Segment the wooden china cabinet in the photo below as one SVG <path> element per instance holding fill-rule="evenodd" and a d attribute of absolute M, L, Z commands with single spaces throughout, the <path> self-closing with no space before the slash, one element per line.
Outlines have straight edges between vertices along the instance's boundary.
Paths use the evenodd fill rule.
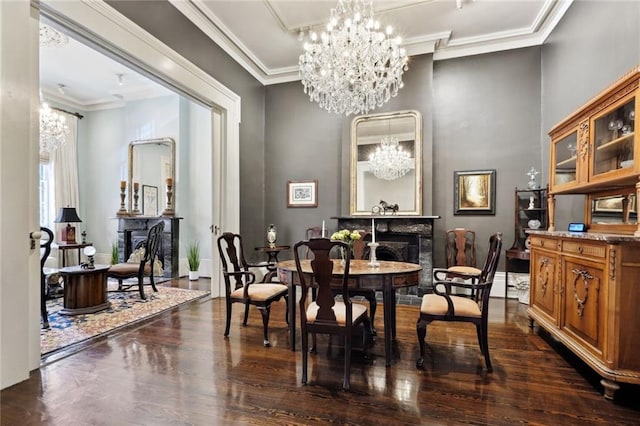
<path fill-rule="evenodd" d="M 620 382 L 640 384 L 640 227 L 637 217 L 640 188 L 640 136 L 635 133 L 636 111 L 640 111 L 640 65 L 639 65 L 553 128 L 549 133 L 551 140 L 549 192 L 548 198 L 549 226 L 547 231 L 530 231 L 530 268 L 531 277 L 529 317 L 576 354 L 600 375 L 605 397 L 612 400 Z M 555 197 L 564 194 L 585 194 L 584 222 L 588 231 L 579 233 L 554 230 Z"/>

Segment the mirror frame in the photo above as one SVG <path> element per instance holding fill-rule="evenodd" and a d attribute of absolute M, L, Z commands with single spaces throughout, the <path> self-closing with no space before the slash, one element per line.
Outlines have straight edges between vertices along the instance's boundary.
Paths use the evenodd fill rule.
<path fill-rule="evenodd" d="M 593 207 L 596 199 L 616 196 L 620 196 L 625 194 L 630 195 L 636 195 L 636 213 L 638 210 L 638 191 L 635 186 L 631 186 L 627 187 L 623 187 L 610 190 L 596 192 L 588 194 L 585 200 L 585 220 L 589 231 L 607 233 L 612 233 L 633 234 L 638 228 L 638 223 L 625 223 L 621 222 L 613 223 L 593 223 Z M 623 217 L 624 213 L 620 211 L 620 216 Z M 626 208 L 631 209 L 630 204 Z"/>
<path fill-rule="evenodd" d="M 352 122 L 351 127 L 350 168 L 350 215 L 355 216 L 372 215 L 371 208 L 367 210 L 357 210 L 357 203 L 358 196 L 357 189 L 357 165 L 358 159 L 357 128 L 358 124 L 370 121 L 379 120 L 388 120 L 396 118 L 412 117 L 416 122 L 415 131 L 414 149 L 415 167 L 415 190 L 414 194 L 415 204 L 415 209 L 411 210 L 399 210 L 394 214 L 398 216 L 418 216 L 422 215 L 422 149 L 423 142 L 422 123 L 422 117 L 419 111 L 413 110 L 399 111 L 359 116 L 355 117 Z"/>
<path fill-rule="evenodd" d="M 127 190 L 128 206 L 128 211 L 130 215 L 133 215 L 133 206 L 132 202 L 133 190 L 133 177 L 134 155 L 134 147 L 142 145 L 149 145 L 153 144 L 160 145 L 168 145 L 170 149 L 170 171 L 169 173 L 173 183 L 172 190 L 172 204 L 174 212 L 175 210 L 175 194 L 176 190 L 175 169 L 176 145 L 175 140 L 170 137 L 158 138 L 133 141 L 129 143 L 128 154 L 128 186 Z M 166 196 L 166 185 L 158 186 L 165 189 L 159 191 L 158 196 Z M 168 216 L 163 212 L 159 212 L 159 216 Z"/>

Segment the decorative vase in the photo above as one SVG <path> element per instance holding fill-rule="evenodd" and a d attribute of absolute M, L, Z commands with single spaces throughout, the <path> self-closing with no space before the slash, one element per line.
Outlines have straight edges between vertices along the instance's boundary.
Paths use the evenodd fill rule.
<path fill-rule="evenodd" d="M 199 271 L 189 271 L 189 279 L 190 281 L 194 281 L 199 279 Z"/>
<path fill-rule="evenodd" d="M 276 246 L 277 231 L 276 227 L 272 224 L 270 224 L 267 230 L 267 239 L 270 248 L 275 248 Z"/>

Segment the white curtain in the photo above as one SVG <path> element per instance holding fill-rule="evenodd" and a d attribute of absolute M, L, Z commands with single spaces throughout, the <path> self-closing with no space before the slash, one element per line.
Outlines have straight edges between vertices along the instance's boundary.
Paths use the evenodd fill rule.
<path fill-rule="evenodd" d="M 53 170 L 54 174 L 53 179 L 54 185 L 56 217 L 61 207 L 75 207 L 78 212 L 78 216 L 82 219 L 81 212 L 78 211 L 79 203 L 78 171 L 77 152 L 77 132 L 78 118 L 71 114 L 55 111 L 64 116 L 69 129 L 65 143 L 60 146 L 50 154 L 50 158 L 53 164 Z M 57 224 L 57 235 L 60 235 L 60 229 L 67 224 Z"/>

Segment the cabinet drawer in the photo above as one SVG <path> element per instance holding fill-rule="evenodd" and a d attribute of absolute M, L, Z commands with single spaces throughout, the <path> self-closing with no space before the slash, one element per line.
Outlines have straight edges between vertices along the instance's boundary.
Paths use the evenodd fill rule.
<path fill-rule="evenodd" d="M 570 240 L 565 240 L 562 244 L 562 252 L 567 253 L 576 254 L 590 257 L 599 258 L 604 258 L 606 253 L 606 245 L 593 244 L 580 241 Z"/>
<path fill-rule="evenodd" d="M 542 248 L 548 250 L 559 250 L 560 246 L 559 244 L 559 240 L 551 238 L 547 238 L 535 235 L 531 235 L 531 248 Z"/>

